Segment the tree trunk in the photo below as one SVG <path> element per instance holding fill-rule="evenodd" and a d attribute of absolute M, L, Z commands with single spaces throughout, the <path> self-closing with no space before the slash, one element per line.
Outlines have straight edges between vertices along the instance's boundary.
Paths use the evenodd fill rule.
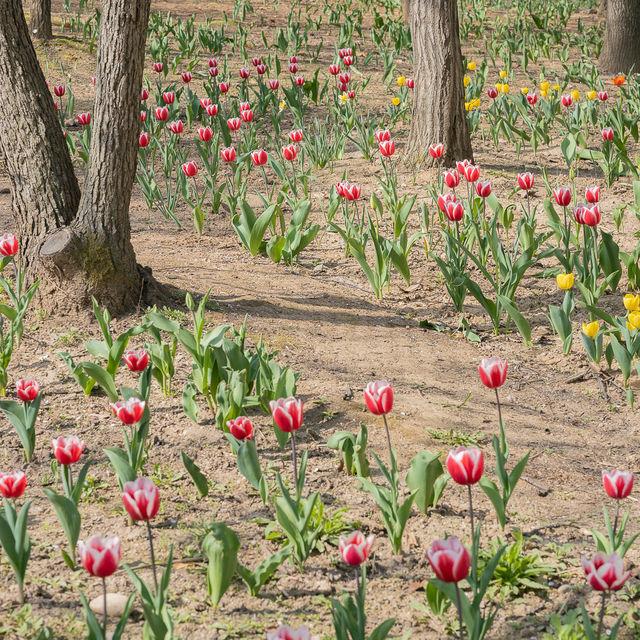
<path fill-rule="evenodd" d="M 102 7 L 96 89 L 90 157 L 81 195 L 53 103 L 29 36 L 20 0 L 4 0 L 0 5 L 0 98 L 4 107 L 0 115 L 0 149 L 9 173 L 21 245 L 20 257 L 30 279 L 40 278 L 39 298 L 42 306 L 64 312 L 90 307 L 92 295 L 114 313 L 131 310 L 139 300 L 141 292 L 141 276 L 130 239 L 129 204 L 136 167 L 137 139 L 140 124 L 139 105 L 150 0 L 103 0 Z"/>
<path fill-rule="evenodd" d="M 405 24 L 410 25 L 410 18 L 411 0 L 402 0 L 402 13 Z"/>
<path fill-rule="evenodd" d="M 408 148 L 408 155 L 419 161 L 425 160 L 427 166 L 438 164 L 449 167 L 455 160 L 472 159 L 472 150 L 464 103 L 465 99 L 463 80 L 464 75 L 460 43 L 457 4 L 456 0 L 411 0 L 411 30 L 413 49 L 415 85 L 413 95 L 412 117 Z M 444 155 L 437 161 L 428 154 L 429 144 L 444 143 Z"/>
<path fill-rule="evenodd" d="M 633 66 L 636 72 L 640 72 L 640 39 L 638 35 L 640 31 L 640 0 L 608 0 L 606 12 L 606 29 L 604 42 L 600 58 L 600 65 L 603 71 L 611 73 L 628 73 Z"/>
<path fill-rule="evenodd" d="M 34 38 L 47 40 L 52 38 L 51 7 L 51 0 L 31 0 L 30 5 L 30 25 L 31 33 Z"/>

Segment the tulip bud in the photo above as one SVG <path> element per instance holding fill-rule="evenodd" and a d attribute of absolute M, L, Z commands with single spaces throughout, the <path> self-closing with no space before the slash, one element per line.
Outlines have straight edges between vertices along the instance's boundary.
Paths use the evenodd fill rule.
<path fill-rule="evenodd" d="M 298 65 L 295 63 L 290 63 L 288 68 L 289 68 L 290 73 L 293 74 L 297 73 L 298 69 Z"/>
<path fill-rule="evenodd" d="M 29 379 L 21 379 L 16 382 L 16 391 L 19 399 L 26 403 L 31 402 L 36 399 L 37 396 L 40 391 L 40 385 L 35 380 Z"/>
<path fill-rule="evenodd" d="M 219 83 L 218 87 L 220 92 L 222 93 L 226 93 L 228 92 L 230 87 L 230 83 L 228 81 L 224 81 Z"/>
<path fill-rule="evenodd" d="M 343 559 L 349 566 L 359 566 L 365 562 L 368 557 L 375 539 L 375 535 L 371 535 L 366 538 L 360 531 L 355 531 L 347 536 L 341 535 L 339 538 L 339 549 Z"/>
<path fill-rule="evenodd" d="M 181 120 L 180 120 L 169 123 L 169 128 L 173 134 L 177 135 L 183 132 L 184 126 Z"/>
<path fill-rule="evenodd" d="M 256 66 L 256 71 L 258 75 L 263 75 L 267 72 L 267 68 L 266 65 L 262 64 L 260 64 Z"/>
<path fill-rule="evenodd" d="M 391 139 L 391 135 L 389 129 L 384 129 L 386 130 L 377 130 L 375 134 L 376 138 L 379 143 L 386 141 L 390 141 Z"/>
<path fill-rule="evenodd" d="M 450 221 L 455 222 L 459 222 L 463 218 L 464 212 L 464 208 L 461 202 L 457 201 L 448 201 L 445 206 L 445 212 L 446 216 Z"/>
<path fill-rule="evenodd" d="M 526 98 L 528 103 L 532 106 L 536 104 L 538 98 L 536 93 L 529 93 L 531 94 L 527 94 Z"/>
<path fill-rule="evenodd" d="M 395 142 L 392 140 L 385 140 L 379 143 L 379 149 L 382 156 L 387 157 L 391 157 L 395 152 Z"/>
<path fill-rule="evenodd" d="M 534 175 L 530 172 L 526 172 L 518 175 L 517 178 L 518 184 L 521 189 L 527 191 L 532 189 L 534 181 Z"/>
<path fill-rule="evenodd" d="M 0 255 L 5 257 L 9 257 L 15 255 L 18 251 L 19 247 L 18 240 L 15 235 L 8 233 L 4 233 L 0 238 Z"/>
<path fill-rule="evenodd" d="M 147 117 L 147 112 L 143 110 L 144 111 L 140 111 L 140 119 L 141 123 L 144 123 L 146 121 Z"/>
<path fill-rule="evenodd" d="M 239 69 L 239 74 L 241 78 L 242 79 L 246 79 L 249 77 L 250 73 L 250 68 L 244 67 Z"/>
<path fill-rule="evenodd" d="M 436 144 L 431 144 L 429 147 L 429 152 L 431 156 L 435 159 L 441 158 L 444 152 L 444 146 L 441 142 Z"/>
<path fill-rule="evenodd" d="M 167 91 L 169 92 L 164 92 L 162 95 L 163 100 L 165 104 L 173 104 L 175 101 L 175 92 L 171 91 Z"/>
<path fill-rule="evenodd" d="M 368 383 L 364 391 L 364 396 L 367 407 L 372 414 L 376 415 L 386 415 L 392 410 L 393 404 L 393 390 L 391 385 L 385 380 L 379 380 L 377 381 Z"/>
<path fill-rule="evenodd" d="M 192 73 L 188 71 L 184 72 L 182 72 L 181 75 L 182 80 L 185 84 L 191 82 L 192 78 Z"/>
<path fill-rule="evenodd" d="M 197 175 L 198 169 L 197 165 L 195 161 L 190 161 L 183 164 L 182 169 L 184 173 L 187 177 L 193 177 Z"/>
<path fill-rule="evenodd" d="M 493 99 L 497 98 L 498 94 L 498 91 L 496 87 L 490 87 L 487 91 L 487 95 L 492 99 Z"/>
<path fill-rule="evenodd" d="M 294 144 L 290 144 L 282 147 L 281 150 L 283 155 L 286 160 L 291 161 L 295 160 L 297 153 L 297 146 Z"/>
<path fill-rule="evenodd" d="M 145 409 L 146 403 L 138 398 L 133 397 L 125 401 L 119 401 L 115 403 L 110 403 L 110 406 L 118 418 L 125 424 L 133 424 L 139 422 L 143 415 Z"/>
<path fill-rule="evenodd" d="M 117 536 L 112 536 L 104 538 L 96 535 L 91 537 L 85 542 L 80 541 L 78 544 L 81 556 L 81 560 L 84 567 L 91 575 L 102 578 L 112 575 L 117 569 L 121 559 L 121 552 L 120 541 Z"/>
<path fill-rule="evenodd" d="M 203 98 L 201 99 L 200 100 L 200 105 L 202 109 L 206 111 L 208 106 L 212 104 L 212 100 L 209 98 Z"/>
<path fill-rule="evenodd" d="M 167 107 L 156 107 L 154 111 L 155 118 L 159 121 L 166 121 L 168 118 L 169 113 Z"/>
<path fill-rule="evenodd" d="M 256 166 L 261 166 L 265 165 L 268 159 L 267 153 L 264 149 L 260 149 L 251 152 L 251 159 L 255 167 Z"/>
<path fill-rule="evenodd" d="M 614 134 L 613 129 L 610 127 L 606 127 L 601 130 L 601 134 L 603 138 L 605 141 L 609 141 L 613 140 Z"/>
<path fill-rule="evenodd" d="M 213 131 L 210 126 L 202 127 L 202 126 L 198 128 L 198 134 L 200 138 L 203 142 L 208 142 L 212 139 L 213 135 Z"/>
<path fill-rule="evenodd" d="M 598 99 L 604 102 L 605 101 L 608 99 L 608 93 L 605 91 L 599 91 L 597 94 Z"/>
<path fill-rule="evenodd" d="M 216 68 L 218 65 L 218 63 L 217 59 L 213 58 L 208 60 L 208 66 L 211 68 Z"/>
<path fill-rule="evenodd" d="M 561 98 L 561 102 L 563 106 L 568 107 L 572 105 L 573 99 L 571 95 L 562 95 Z"/>
<path fill-rule="evenodd" d="M 208 116 L 213 117 L 217 115 L 218 111 L 218 105 L 216 104 L 211 104 L 206 107 L 207 114 Z"/>
<path fill-rule="evenodd" d="M 438 197 L 438 206 L 441 211 L 446 214 L 447 208 L 448 203 L 452 201 L 455 202 L 456 198 L 455 193 L 449 193 L 445 194 L 440 194 Z"/>
<path fill-rule="evenodd" d="M 492 190 L 491 183 L 487 181 L 478 181 L 475 185 L 475 189 L 478 196 L 482 198 L 486 198 L 490 195 Z"/>
<path fill-rule="evenodd" d="M 53 87 L 53 91 L 55 96 L 58 97 L 62 97 L 66 92 L 66 88 L 64 84 L 62 84 Z"/>
<path fill-rule="evenodd" d="M 470 164 L 465 167 L 464 172 L 464 176 L 466 181 L 472 183 L 478 180 L 479 176 L 479 167 Z"/>
<path fill-rule="evenodd" d="M 602 552 L 597 552 L 589 562 L 584 556 L 581 560 L 587 580 L 593 589 L 599 591 L 615 591 L 620 590 L 630 576 L 630 571 L 624 572 L 623 560 L 615 552 L 607 556 Z"/>
<path fill-rule="evenodd" d="M 126 482 L 123 487 L 123 491 L 121 498 L 126 510 L 132 519 L 136 521 L 147 521 L 153 518 L 157 514 L 160 504 L 159 490 L 155 483 L 149 478 L 141 477 L 134 481 Z"/>
<path fill-rule="evenodd" d="M 559 188 L 553 189 L 553 195 L 557 204 L 562 207 L 566 207 L 570 205 L 572 194 L 570 188 L 563 187 Z"/>
<path fill-rule="evenodd" d="M 84 113 L 82 113 L 78 114 L 77 118 L 80 125 L 87 126 L 91 123 L 91 114 L 88 112 Z"/>
<path fill-rule="evenodd" d="M 209 67 L 209 75 L 213 78 L 217 77 L 217 76 L 219 73 L 219 68 L 216 66 L 212 66 L 214 67 Z"/>
<path fill-rule="evenodd" d="M 267 83 L 270 89 L 275 90 L 279 89 L 279 80 L 277 79 L 269 79 Z"/>
<path fill-rule="evenodd" d="M 84 441 L 74 436 L 68 437 L 60 437 L 52 441 L 53 452 L 58 463 L 66 466 L 76 463 L 80 457 L 84 449 L 85 445 Z"/>
<path fill-rule="evenodd" d="M 236 117 L 227 120 L 227 124 L 229 129 L 232 131 L 236 131 L 240 128 L 241 124 L 241 119 Z"/>
<path fill-rule="evenodd" d="M 14 472 L 0 473 L 0 495 L 8 499 L 15 499 L 22 496 L 26 487 L 26 477 L 23 471 L 12 471 Z"/>
<path fill-rule="evenodd" d="M 287 398 L 281 398 L 276 401 L 271 401 L 269 406 L 275 423 L 283 432 L 289 433 L 297 430 L 301 427 L 303 420 L 303 405 L 302 400 L 292 397 Z"/>
<path fill-rule="evenodd" d="M 556 276 L 557 286 L 562 290 L 569 290 L 573 287 L 574 283 L 574 277 L 573 273 L 561 273 Z"/>
<path fill-rule="evenodd" d="M 602 473 L 603 486 L 608 496 L 618 500 L 627 498 L 630 494 L 632 490 L 634 482 L 634 477 L 632 473 L 628 472 L 623 472 L 618 470 L 608 471 L 603 470 Z"/>
<path fill-rule="evenodd" d="M 244 416 L 240 416 L 240 417 L 227 421 L 226 425 L 232 436 L 238 440 L 254 440 L 254 429 L 251 420 Z"/>
<path fill-rule="evenodd" d="M 290 132 L 289 132 L 288 136 L 291 141 L 295 143 L 301 142 L 303 138 L 303 131 L 301 130 L 294 130 Z"/>
<path fill-rule="evenodd" d="M 496 356 L 483 359 L 482 360 L 479 365 L 478 369 L 481 381 L 487 388 L 497 388 L 502 386 L 506 381 L 508 367 L 508 363 Z"/>
<path fill-rule="evenodd" d="M 149 355 L 146 350 L 140 350 L 138 351 L 132 350 L 124 352 L 123 359 L 131 372 L 140 372 L 145 370 L 148 365 L 149 359 Z"/>
<path fill-rule="evenodd" d="M 624 306 L 627 311 L 640 311 L 640 295 L 634 295 L 630 293 L 626 293 L 623 299 Z"/>
<path fill-rule="evenodd" d="M 329 67 L 329 73 L 334 76 L 339 74 L 340 73 L 340 69 L 339 65 L 335 64 L 331 64 Z"/>
<path fill-rule="evenodd" d="M 236 153 L 234 147 L 223 147 L 221 150 L 221 157 L 227 162 L 233 162 L 236 157 Z"/>
<path fill-rule="evenodd" d="M 254 67 L 256 67 L 263 63 L 261 57 L 253 57 L 251 61 Z"/>
<path fill-rule="evenodd" d="M 149 91 L 145 88 L 144 87 L 141 91 L 141 101 L 145 101 L 148 99 L 149 95 Z"/>
<path fill-rule="evenodd" d="M 588 203 L 598 203 L 600 198 L 600 188 L 595 185 L 586 187 L 585 192 L 585 197 Z"/>
<path fill-rule="evenodd" d="M 154 62 L 153 65 L 153 70 L 157 73 L 162 73 L 164 69 L 164 65 L 163 62 Z"/>
<path fill-rule="evenodd" d="M 600 328 L 598 321 L 593 321 L 589 323 L 582 323 L 582 331 L 588 338 L 594 339 L 598 333 Z"/>
<path fill-rule="evenodd" d="M 436 540 L 431 546 L 427 553 L 427 558 L 435 573 L 438 579 L 447 583 L 457 583 L 464 579 L 468 576 L 471 564 L 471 557 L 469 551 L 465 548 L 457 537 L 450 537 L 445 540 Z"/>
<path fill-rule="evenodd" d="M 594 227 L 598 225 L 601 218 L 600 209 L 598 204 L 595 204 L 590 207 L 583 207 L 582 212 L 582 216 L 584 224 L 590 227 Z"/>
<path fill-rule="evenodd" d="M 304 85 L 305 81 L 303 76 L 295 76 L 294 81 L 296 85 L 296 86 L 300 86 L 300 87 Z"/>
<path fill-rule="evenodd" d="M 415 82 L 413 78 L 408 78 L 410 77 L 406 78 L 406 84 L 407 88 L 412 89 L 414 88 Z"/>

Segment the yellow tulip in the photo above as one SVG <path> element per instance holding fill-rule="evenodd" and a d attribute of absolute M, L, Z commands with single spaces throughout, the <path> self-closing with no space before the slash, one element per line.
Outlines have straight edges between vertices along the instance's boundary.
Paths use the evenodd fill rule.
<path fill-rule="evenodd" d="M 477 108 L 480 107 L 481 103 L 481 102 L 480 98 L 476 98 L 471 101 L 471 104 L 473 108 Z"/>
<path fill-rule="evenodd" d="M 282 101 L 280 101 L 279 106 L 280 110 L 282 110 L 286 108 L 286 104 Z"/>
<path fill-rule="evenodd" d="M 557 84 L 552 86 L 553 90 L 557 92 L 561 90 L 561 89 L 560 85 Z"/>
<path fill-rule="evenodd" d="M 543 91 L 548 91 L 550 86 L 550 83 L 547 81 L 542 81 L 540 87 L 542 92 Z"/>
<path fill-rule="evenodd" d="M 571 93 L 571 95 L 574 101 L 575 101 L 579 100 L 580 96 L 580 92 L 577 90 L 573 90 Z"/>
<path fill-rule="evenodd" d="M 598 93 L 594 90 L 590 91 L 587 91 L 586 96 L 589 100 L 593 100 L 596 98 L 597 94 Z"/>
<path fill-rule="evenodd" d="M 474 71 L 476 68 L 476 63 L 473 61 L 472 61 L 467 64 L 467 69 L 470 71 Z"/>
<path fill-rule="evenodd" d="M 394 96 L 392 99 L 392 103 L 394 106 L 398 106 L 400 104 L 400 100 L 399 98 Z"/>
<path fill-rule="evenodd" d="M 504 84 L 503 86 L 502 84 L 502 93 L 504 94 L 508 94 L 509 92 L 509 86 L 508 84 Z"/>
<path fill-rule="evenodd" d="M 340 96 L 342 103 L 346 103 L 349 99 L 348 95 L 344 93 Z"/>
<path fill-rule="evenodd" d="M 558 287 L 563 290 L 568 290 L 572 288 L 574 284 L 574 277 L 573 273 L 561 273 L 556 276 L 556 279 Z"/>
<path fill-rule="evenodd" d="M 640 328 L 640 311 L 633 311 L 628 315 L 627 328 L 630 330 L 636 330 Z"/>
<path fill-rule="evenodd" d="M 464 87 L 467 87 L 470 83 L 471 81 L 469 77 L 468 76 L 464 76 L 463 83 Z"/>
<path fill-rule="evenodd" d="M 541 95 L 543 98 L 547 98 L 548 96 L 548 90 L 541 90 Z"/>
<path fill-rule="evenodd" d="M 404 76 L 399 76 L 397 79 L 397 84 L 402 87 L 403 86 L 405 85 L 406 81 L 406 77 Z"/>
<path fill-rule="evenodd" d="M 634 295 L 629 293 L 624 296 L 623 301 L 625 307 L 628 311 L 632 312 L 636 312 L 640 310 L 640 295 Z"/>
<path fill-rule="evenodd" d="M 522 89 L 521 87 L 521 92 L 523 95 L 527 95 L 529 90 L 528 88 L 524 87 Z"/>
<path fill-rule="evenodd" d="M 507 72 L 504 70 L 500 71 L 500 75 L 499 73 L 501 79 L 505 79 L 507 76 Z"/>
<path fill-rule="evenodd" d="M 501 91 L 503 86 L 503 84 L 501 83 L 496 83 L 495 86 L 498 91 Z"/>
<path fill-rule="evenodd" d="M 467 111 L 471 111 L 472 107 L 470 102 L 465 102 L 464 104 L 466 112 Z"/>
<path fill-rule="evenodd" d="M 582 323 L 582 330 L 585 335 L 592 339 L 595 337 L 599 330 L 599 325 L 598 321 L 594 321 L 587 324 Z"/>

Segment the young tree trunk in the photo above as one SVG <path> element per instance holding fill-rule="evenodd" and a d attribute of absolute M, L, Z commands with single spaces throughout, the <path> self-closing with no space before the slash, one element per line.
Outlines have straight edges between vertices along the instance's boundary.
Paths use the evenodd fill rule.
<path fill-rule="evenodd" d="M 621 72 L 628 73 L 633 66 L 636 73 L 640 71 L 640 0 L 608 0 L 606 11 L 606 29 L 604 42 L 599 62 L 602 70 L 611 73 Z"/>
<path fill-rule="evenodd" d="M 408 155 L 418 161 L 425 160 L 427 167 L 434 164 L 451 165 L 455 160 L 472 159 L 472 147 L 466 117 L 463 81 L 464 74 L 460 44 L 457 5 L 456 0 L 411 0 L 411 31 L 413 47 L 415 87 L 413 93 L 412 119 L 408 147 Z M 444 143 L 444 156 L 439 160 L 432 159 L 428 152 L 429 144 Z"/>
<path fill-rule="evenodd" d="M 46 40 L 52 38 L 51 5 L 51 0 L 30 0 L 30 27 L 31 33 L 34 38 Z"/>
<path fill-rule="evenodd" d="M 92 138 L 89 162 L 81 195 L 53 103 L 29 36 L 20 0 L 4 0 L 0 5 L 0 96 L 3 106 L 0 116 L 0 151 L 9 173 L 21 245 L 20 258 L 30 280 L 40 278 L 39 298 L 42 306 L 64 312 L 90 307 L 92 295 L 114 313 L 131 310 L 140 299 L 143 273 L 137 267 L 131 240 L 128 210 L 136 166 L 140 94 L 150 0 L 103 0 Z"/>
<path fill-rule="evenodd" d="M 410 18 L 411 0 L 402 0 L 402 13 L 405 24 L 410 25 Z"/>

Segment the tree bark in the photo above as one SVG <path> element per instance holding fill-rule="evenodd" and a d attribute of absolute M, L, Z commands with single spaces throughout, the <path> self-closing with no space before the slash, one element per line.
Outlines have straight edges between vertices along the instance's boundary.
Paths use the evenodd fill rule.
<path fill-rule="evenodd" d="M 473 159 L 471 143 L 464 104 L 465 100 L 463 81 L 464 74 L 460 44 L 457 5 L 456 0 L 411 0 L 411 30 L 413 49 L 415 85 L 413 95 L 412 117 L 408 148 L 408 155 L 418 161 L 424 161 L 427 166 L 438 164 L 445 166 L 450 165 L 456 160 Z M 444 154 L 441 159 L 435 160 L 428 153 L 429 144 L 444 143 Z"/>
<path fill-rule="evenodd" d="M 52 38 L 51 5 L 51 0 L 30 0 L 30 27 L 31 33 L 34 38 L 46 40 Z"/>
<path fill-rule="evenodd" d="M 131 310 L 140 299 L 142 272 L 137 266 L 130 238 L 129 204 L 136 167 L 137 139 L 140 124 L 139 105 L 150 0 L 104 0 L 102 6 L 96 91 L 89 162 L 81 194 L 54 106 L 30 39 L 20 0 L 4 0 L 0 5 L 0 98 L 4 107 L 0 115 L 0 152 L 8 170 L 21 245 L 20 258 L 29 280 L 40 279 L 39 296 L 42 307 L 64 312 L 90 308 L 92 295 L 115 314 Z"/>
<path fill-rule="evenodd" d="M 410 16 L 411 4 L 411 0 L 402 0 L 402 9 L 403 19 L 405 23 L 405 24 L 410 25 Z"/>
<path fill-rule="evenodd" d="M 600 65 L 603 71 L 611 73 L 627 73 L 634 67 L 635 72 L 640 72 L 640 39 L 638 35 L 640 31 L 640 2 L 636 0 L 608 0 L 606 11 L 606 29 L 604 42 L 600 58 Z"/>

